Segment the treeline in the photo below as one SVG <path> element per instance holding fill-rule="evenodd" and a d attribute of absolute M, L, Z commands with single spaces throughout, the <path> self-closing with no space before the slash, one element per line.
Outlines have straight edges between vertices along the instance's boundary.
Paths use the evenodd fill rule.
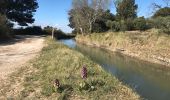
<path fill-rule="evenodd" d="M 152 17 L 148 18 L 142 17 L 138 17 L 137 14 L 138 6 L 135 2 L 135 0 L 114 0 L 114 5 L 116 9 L 116 14 L 112 14 L 108 9 L 109 5 L 109 0 L 73 0 L 72 7 L 68 14 L 69 14 L 69 22 L 70 22 L 69 26 L 73 29 L 74 29 L 73 33 L 89 34 L 94 32 L 101 33 L 99 32 L 114 31 L 128 31 L 137 30 L 144 31 L 148 29 L 155 28 L 159 29 L 163 32 L 170 34 L 170 8 L 169 6 L 170 0 L 162 0 L 167 4 L 164 8 L 159 5 L 154 3 L 154 8 L 156 8 L 156 10 L 153 15 Z"/>
<path fill-rule="evenodd" d="M 45 26 L 43 30 L 44 34 L 51 35 L 52 35 L 52 30 L 54 33 L 54 37 L 57 39 L 68 39 L 73 38 L 76 36 L 74 34 L 66 33 L 59 29 L 51 27 L 52 26 L 46 26 L 46 28 Z"/>
<path fill-rule="evenodd" d="M 30 27 L 22 28 L 23 27 L 16 29 L 14 29 L 13 32 L 15 35 L 52 35 L 52 32 L 54 32 L 54 37 L 57 39 L 67 39 L 75 37 L 75 35 L 69 34 L 66 33 L 59 29 L 55 28 L 51 26 L 47 26 L 43 28 L 40 26 L 28 26 Z"/>
<path fill-rule="evenodd" d="M 28 25 L 33 23 L 35 19 L 33 17 L 34 13 L 38 7 L 38 3 L 37 0 L 0 0 L 0 40 L 4 40 L 12 38 L 15 35 L 51 35 L 53 27 L 48 26 L 44 28 L 44 29 L 39 26 L 28 26 Z M 54 32 L 54 34 L 57 39 L 70 38 L 74 37 L 74 35 L 64 33 L 64 32 L 58 29 L 55 29 Z M 17 24 L 18 27 L 22 27 L 21 28 L 13 29 L 14 24 Z"/>

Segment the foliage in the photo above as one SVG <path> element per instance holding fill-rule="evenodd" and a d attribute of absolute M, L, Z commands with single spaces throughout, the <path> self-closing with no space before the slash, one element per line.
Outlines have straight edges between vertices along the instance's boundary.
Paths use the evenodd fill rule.
<path fill-rule="evenodd" d="M 151 19 L 152 23 L 152 25 L 154 28 L 158 28 L 159 29 L 163 32 L 164 32 L 168 34 L 170 34 L 170 16 L 166 17 L 159 17 Z"/>
<path fill-rule="evenodd" d="M 70 18 L 69 16 L 70 25 L 68 25 L 72 28 L 73 28 L 82 34 L 85 34 L 92 33 L 94 25 L 97 19 L 101 17 L 103 12 L 107 7 L 108 2 L 109 0 L 82 0 L 84 1 L 78 0 L 73 0 L 72 6 L 74 7 L 69 11 L 69 14 Z"/>
<path fill-rule="evenodd" d="M 134 21 L 134 26 L 136 30 L 140 30 L 143 31 L 147 29 L 148 29 L 147 23 L 144 17 L 138 17 L 140 18 L 136 18 Z"/>
<path fill-rule="evenodd" d="M 110 20 L 109 19 L 106 23 L 106 26 L 110 28 L 110 30 L 113 30 L 114 22 Z"/>
<path fill-rule="evenodd" d="M 129 31 L 134 30 L 135 24 L 134 23 L 134 19 L 129 18 L 125 21 L 126 29 L 127 30 Z"/>
<path fill-rule="evenodd" d="M 11 26 L 9 22 L 4 15 L 0 15 L 0 40 L 4 40 L 4 39 L 12 37 L 11 36 L 10 32 L 11 34 L 11 27 L 9 26 Z"/>
<path fill-rule="evenodd" d="M 34 21 L 33 17 L 33 13 L 35 12 L 38 7 L 38 5 L 37 0 L 1 0 L 0 3 L 0 14 L 6 15 L 9 20 L 15 22 L 16 22 L 20 25 L 25 26 L 29 23 L 33 23 Z"/>
<path fill-rule="evenodd" d="M 75 35 L 73 34 L 67 34 L 62 31 L 62 30 L 54 28 L 54 37 L 57 39 L 67 39 L 75 37 Z M 43 32 L 48 35 L 51 35 L 52 33 L 53 27 L 51 26 L 46 26 L 45 28 L 44 26 Z"/>
<path fill-rule="evenodd" d="M 106 10 L 108 11 L 104 11 L 101 16 L 102 17 L 100 17 L 97 19 L 96 20 L 93 27 L 92 32 L 98 32 L 96 33 L 104 32 L 108 31 L 110 27 L 110 26 L 107 25 L 107 21 L 109 20 L 110 21 L 114 21 L 115 19 L 115 15 L 114 15 L 109 11 L 111 10 Z"/>
<path fill-rule="evenodd" d="M 137 17 L 137 10 L 138 6 L 135 4 L 135 0 L 123 0 L 123 1 L 118 3 L 116 8 L 117 14 L 117 19 L 121 20 L 125 20 L 129 18 L 132 18 L 133 19 Z"/>
<path fill-rule="evenodd" d="M 18 29 L 14 29 L 14 34 L 21 35 L 41 35 L 45 34 L 40 26 L 28 26 L 30 27 L 22 28 L 22 27 Z"/>
<path fill-rule="evenodd" d="M 170 16 L 170 7 L 166 7 L 162 8 L 159 8 L 161 9 L 157 10 L 153 16 L 153 18 L 160 17 L 165 17 Z"/>

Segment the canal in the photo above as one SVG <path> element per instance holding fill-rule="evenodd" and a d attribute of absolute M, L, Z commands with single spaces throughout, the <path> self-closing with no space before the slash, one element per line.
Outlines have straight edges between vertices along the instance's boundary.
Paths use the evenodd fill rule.
<path fill-rule="evenodd" d="M 170 100 L 170 69 L 165 67 L 162 65 L 155 64 L 143 61 L 133 58 L 123 55 L 119 53 L 115 53 L 107 51 L 103 49 L 95 47 L 92 47 L 76 43 L 74 40 L 70 39 L 71 40 L 61 40 L 61 42 L 70 47 L 78 51 L 87 56 L 92 60 L 102 66 L 103 69 L 109 73 L 110 73 L 116 77 L 124 84 L 129 86 L 135 90 L 141 97 L 147 100 Z"/>

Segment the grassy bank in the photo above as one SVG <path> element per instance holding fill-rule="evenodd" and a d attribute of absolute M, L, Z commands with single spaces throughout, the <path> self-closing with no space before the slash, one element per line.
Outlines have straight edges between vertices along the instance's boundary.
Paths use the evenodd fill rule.
<path fill-rule="evenodd" d="M 120 32 L 102 33 L 95 33 L 90 35 L 84 36 L 80 35 L 76 37 L 77 42 L 80 42 L 89 45 L 91 45 L 104 48 L 113 51 L 118 51 L 129 56 L 136 57 L 143 60 L 161 64 L 168 66 L 170 66 L 170 35 L 165 34 L 158 32 L 158 30 L 153 29 L 151 30 L 150 30 L 142 32 L 136 31 L 124 32 Z"/>
<path fill-rule="evenodd" d="M 1 95 L 6 98 L 23 99 L 43 99 L 52 100 L 57 98 L 58 99 L 64 99 L 62 100 L 69 99 L 76 100 L 85 99 L 87 100 L 92 99 L 97 100 L 95 99 L 100 99 L 107 100 L 113 98 L 111 99 L 122 100 L 136 100 L 140 99 L 139 96 L 126 86 L 122 85 L 116 78 L 107 73 L 102 70 L 100 66 L 96 64 L 80 53 L 69 48 L 60 43 L 58 43 L 47 38 L 46 42 L 47 46 L 43 48 L 43 49 L 39 57 L 31 61 L 28 65 L 24 67 L 20 70 L 12 75 L 9 82 L 6 82 L 1 88 L 0 96 Z M 83 65 L 87 65 L 87 79 L 83 80 L 81 77 L 80 73 Z M 60 81 L 62 89 L 58 90 L 53 86 L 54 82 L 53 82 L 56 78 Z"/>

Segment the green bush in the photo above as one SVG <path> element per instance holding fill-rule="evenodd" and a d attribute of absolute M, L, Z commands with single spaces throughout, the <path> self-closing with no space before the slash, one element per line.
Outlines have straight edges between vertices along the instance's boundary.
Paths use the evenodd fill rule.
<path fill-rule="evenodd" d="M 152 25 L 153 27 L 159 29 L 163 32 L 169 34 L 170 34 L 170 16 L 168 17 L 159 17 L 151 19 Z"/>
<path fill-rule="evenodd" d="M 120 31 L 121 26 L 120 23 L 120 22 L 108 20 L 106 23 L 106 26 L 110 28 L 111 31 Z"/>
<path fill-rule="evenodd" d="M 10 35 L 11 32 L 10 25 L 8 21 L 4 15 L 0 15 L 0 40 L 4 40 L 11 37 L 11 33 Z"/>
<path fill-rule="evenodd" d="M 130 18 L 129 18 L 125 21 L 126 29 L 127 30 L 129 31 L 134 30 L 134 20 Z"/>
<path fill-rule="evenodd" d="M 73 38 L 76 36 L 73 34 L 68 34 L 59 29 L 56 29 L 55 27 L 54 32 L 54 37 L 57 39 L 68 39 Z M 53 27 L 51 26 L 46 26 L 45 28 L 44 26 L 43 32 L 48 35 L 51 35 L 52 33 Z"/>
<path fill-rule="evenodd" d="M 148 29 L 147 23 L 144 17 L 141 17 L 134 19 L 134 26 L 136 30 L 140 30 L 143 31 L 147 29 Z"/>
<path fill-rule="evenodd" d="M 28 26 L 30 27 L 16 29 L 14 31 L 15 34 L 20 35 L 44 35 L 45 34 L 40 26 Z"/>
<path fill-rule="evenodd" d="M 120 31 L 121 25 L 119 22 L 115 21 L 113 21 L 113 31 Z"/>
<path fill-rule="evenodd" d="M 126 23 L 126 21 L 122 20 L 119 22 L 120 26 L 120 31 L 127 31 L 128 29 Z"/>

